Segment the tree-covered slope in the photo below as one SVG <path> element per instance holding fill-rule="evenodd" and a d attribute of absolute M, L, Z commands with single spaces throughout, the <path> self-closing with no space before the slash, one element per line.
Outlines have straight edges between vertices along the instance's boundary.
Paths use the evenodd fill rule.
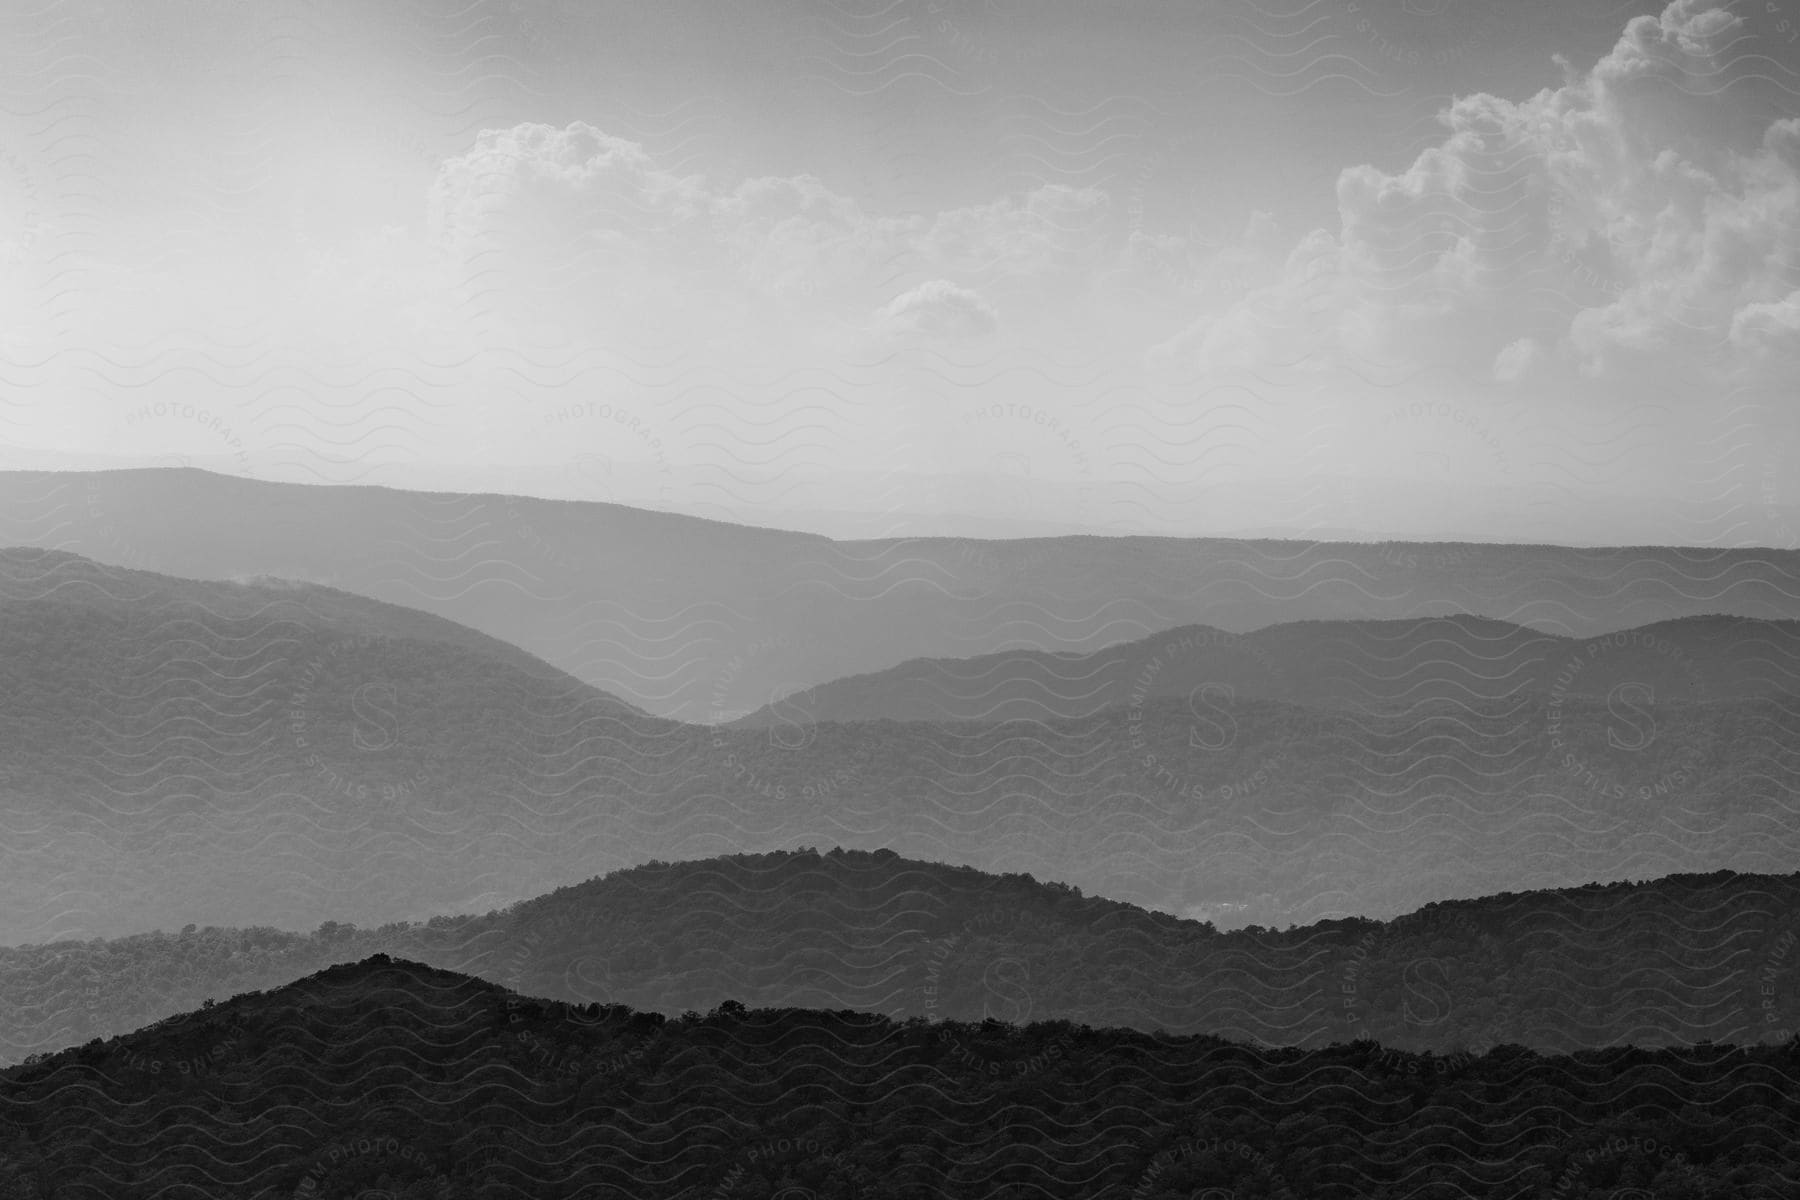
<path fill-rule="evenodd" d="M 1750 1048 L 1623 1049 L 1552 1058 L 1504 1045 L 1481 1056 L 1415 1056 L 1360 1042 L 1309 1050 L 1271 1050 L 1204 1037 L 1173 1037 L 1063 1023 L 907 1023 L 847 1012 L 730 1006 L 672 1021 L 615 1007 L 523 1000 L 493 985 L 405 961 L 373 958 L 0 1073 L 0 1199 L 379 1195 L 415 1199 L 697 1196 L 896 1200 L 917 1197 L 1139 1199 L 1201 1196 L 1273 1200 L 1550 1200 L 1552 1196 L 1783 1199 L 1800 1187 L 1800 1042 Z"/>
<path fill-rule="evenodd" d="M 1800 876 L 1688 876 L 1441 903 L 1387 922 L 1339 920 L 1284 930 L 1225 931 L 1014 875 L 1002 877 L 893 855 L 830 850 L 647 865 L 592 880 L 495 913 L 362 930 L 333 922 L 307 936 L 270 929 L 192 928 L 107 942 L 65 942 L 0 951 L 0 1062 L 119 1033 L 240 991 L 280 986 L 319 968 L 384 951 L 477 976 L 526 994 L 576 1002 L 622 1003 L 671 1015 L 729 1000 L 973 1021 L 1058 1019 L 1312 1047 L 1365 1036 L 1395 1047 L 1442 1052 L 1512 1042 L 1547 1050 L 1781 1039 L 1800 1026 Z"/>

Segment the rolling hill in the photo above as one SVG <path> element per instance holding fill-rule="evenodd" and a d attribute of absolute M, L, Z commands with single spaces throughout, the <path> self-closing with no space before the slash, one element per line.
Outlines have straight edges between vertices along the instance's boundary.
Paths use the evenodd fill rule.
<path fill-rule="evenodd" d="M 195 582 L 109 567 L 55 551 L 0 551 L 0 820 L 0 895 L 8 941 L 46 925 L 117 931 L 123 922 L 166 923 L 182 910 L 270 922 L 326 906 L 465 905 L 481 896 L 478 880 L 546 880 L 515 833 L 526 792 L 542 810 L 556 808 L 558 752 L 626 727 L 632 747 L 648 750 L 669 726 L 510 647 L 436 617 L 313 585 Z M 479 852 L 459 874 L 437 871 L 449 858 Z M 496 806 L 495 794 L 521 799 Z"/>
<path fill-rule="evenodd" d="M 1800 617 L 1800 551 L 1323 542 L 1082 536 L 994 541 L 940 537 L 848 542 L 596 503 L 259 482 L 184 468 L 113 471 L 0 473 L 0 543 L 63 549 L 106 562 L 207 581 L 272 575 L 323 584 L 427 611 L 507 641 L 611 694 L 661 716 L 712 723 L 734 720 L 791 693 L 923 658 L 965 659 L 1021 649 L 1082 654 L 1197 622 L 1238 634 L 1295 620 L 1412 618 L 1464 612 L 1577 638 L 1714 611 L 1772 619 Z"/>
<path fill-rule="evenodd" d="M 1800 1045 L 1617 1050 L 1554 1058 L 1503 1045 L 1483 1055 L 1416 1056 L 1362 1041 L 1307 1051 L 1058 1023 L 892 1021 L 857 1013 L 727 1006 L 670 1020 L 620 1007 L 530 1000 L 468 977 L 380 955 L 0 1072 L 0 1197 L 360 1195 L 468 1200 L 478 1197 L 868 1197 L 1256 1197 L 1260 1200 L 1607 1195 L 1785 1197 L 1800 1173 L 1800 1103 L 1792 1086 Z"/>
<path fill-rule="evenodd" d="M 1778 1041 L 1800 1026 L 1800 876 L 1686 876 L 1440 903 L 1389 921 L 1339 920 L 1290 929 L 1226 931 L 1026 878 L 838 849 L 641 866 L 565 888 L 505 910 L 366 930 L 331 922 L 308 936 L 274 929 L 200 929 L 0 950 L 0 1062 L 129 1031 L 233 993 L 282 986 L 321 968 L 383 952 L 479 977 L 521 993 L 576 1003 L 624 1004 L 673 1016 L 735 1000 L 757 1007 L 801 1007 L 949 1020 L 1058 1020 L 1315 1048 L 1364 1036 L 1398 1048 L 1444 1054 L 1508 1042 L 1560 1052 L 1609 1046 Z"/>

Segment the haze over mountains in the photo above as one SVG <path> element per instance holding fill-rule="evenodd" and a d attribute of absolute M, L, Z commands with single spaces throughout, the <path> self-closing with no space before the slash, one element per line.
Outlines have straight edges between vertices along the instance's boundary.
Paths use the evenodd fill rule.
<path fill-rule="evenodd" d="M 1575 647 L 1546 694 L 1519 686 L 1507 660 L 1443 653 L 1439 625 L 1413 627 L 1420 659 L 1396 658 L 1384 630 L 1325 654 L 1319 625 L 1283 626 L 1259 634 L 1273 660 L 1332 670 L 1395 703 L 1326 709 L 1216 690 L 1146 696 L 1079 716 L 979 722 L 779 722 L 733 730 L 666 721 L 442 620 L 305 584 L 200 583 L 114 568 L 53 551 L 6 551 L 0 633 L 7 647 L 0 782 L 6 800 L 0 943 L 115 935 L 195 923 L 310 929 L 327 920 L 372 924 L 491 908 L 634 863 L 825 843 L 1036 876 L 1123 901 L 1229 924 L 1290 925 L 1342 914 L 1389 917 L 1441 899 L 1694 871 L 1784 872 L 1800 842 L 1789 804 L 1800 703 L 1782 689 L 1791 625 L 1700 621 Z M 1432 663 L 1432 686 L 1414 685 L 1407 663 Z M 1527 656 L 1538 635 L 1505 634 Z M 1714 679 L 1741 688 L 1716 699 Z"/>
<path fill-rule="evenodd" d="M 267 545 L 213 556 L 230 578 L 179 577 L 39 547 L 0 548 L 0 944 L 0 1058 L 59 1054 L 0 1072 L 0 1200 L 37 1200 L 76 1178 L 131 1196 L 208 1179 L 216 1195 L 325 1183 L 419 1197 L 506 1187 L 570 1195 L 602 1176 L 639 1194 L 674 1194 L 725 1168 L 730 1189 L 816 1186 L 860 1195 L 901 1174 L 942 1194 L 1050 1184 L 1078 1166 L 1123 1199 L 1237 1178 L 1140 1158 L 1145 1097 L 1192 1109 L 1190 1084 L 1164 1095 L 1163 1066 L 1225 1061 L 1218 1087 L 1260 1089 L 1225 1130 L 1268 1142 L 1246 1196 L 1413 1189 L 1420 1169 L 1540 1192 L 1580 1165 L 1522 1136 L 1518 1104 L 1570 1131 L 1551 1094 L 1634 1114 L 1579 1126 L 1595 1136 L 1675 1137 L 1697 1114 L 1648 1114 L 1637 1098 L 1668 1075 L 1750 1105 L 1762 1131 L 1786 1129 L 1779 1093 L 1800 1023 L 1800 823 L 1800 632 L 1779 557 L 1515 549 L 1563 563 L 1564 600 L 1549 628 L 1377 594 L 1371 616 L 1308 618 L 1314 590 L 1461 579 L 1468 547 L 1424 548 L 1431 565 L 1384 549 L 1225 544 L 1174 572 L 1151 544 L 1086 538 L 1002 548 L 946 543 L 1001 585 L 873 588 L 885 566 L 803 604 L 792 580 L 851 551 L 813 539 L 809 566 L 788 536 L 580 505 L 561 593 L 438 580 L 449 611 L 484 593 L 493 626 L 625 597 L 689 617 L 715 679 L 708 724 L 673 719 L 454 617 L 257 567 Z M 866 628 L 885 653 L 970 640 L 924 631 L 958 613 L 994 653 L 913 657 L 731 705 Z M 1744 1161 L 1697 1142 L 1676 1186 L 1775 1196 L 1786 1175 L 1773 1134 Z M 926 1137 L 942 1161 L 895 1153 L 915 1132 L 891 1080 L 918 1069 L 916 1108 L 951 1086 L 998 1108 Z M 1141 615 L 1193 606 L 1209 616 L 1135 637 L 1104 601 L 1066 638 L 1045 598 L 1099 598 L 1094 569 Z M 1412 1141 L 1332 1176 L 1346 1106 Z M 1580 606 L 1607 594 L 1678 613 L 1635 629 L 1566 632 Z M 1076 1162 L 1066 1128 L 1123 1107 L 1137 1113 L 1130 1139 Z M 1211 617 L 1286 554 L 1262 614 L 1303 613 L 1233 631 Z M 659 578 L 656 556 L 700 533 L 742 557 Z M 683 597 L 742 586 L 757 616 L 699 617 Z M 1507 1138 L 1446 1137 L 1445 1119 L 1483 1106 Z M 774 1171 L 742 1146 L 771 1137 L 818 1151 Z M 394 1136 L 381 1154 L 344 1154 L 342 1114 L 360 1103 L 357 1137 Z M 1531 1053 L 1625 1046 L 1690 1048 L 1563 1061 Z M 630 613 L 588 626 L 594 644 L 628 644 Z M 1041 1164 L 1012 1163 L 1020 1128 L 1040 1126 Z M 346 542 L 372 545 L 368 512 L 337 513 Z M 832 1115 L 799 1123 L 756 1115 L 761 1102 Z M 795 1080 L 830 1063 L 850 1092 Z M 1678 610 L 1699 598 L 1780 615 Z M 1507 576 L 1492 563 L 1475 574 L 1503 602 Z M 695 1151 L 642 1162 L 673 1137 Z M 1319 1099 L 1335 1071 L 1348 1097 Z M 1011 1167 L 969 1169 L 968 1152 Z"/>
<path fill-rule="evenodd" d="M 1800 551 L 1260 541 L 1134 537 L 1072 537 L 990 542 L 955 538 L 846 542 L 597 503 L 268 483 L 186 469 L 142 469 L 117 472 L 0 472 L 0 544 L 61 548 L 107 562 L 199 579 L 277 576 L 312 581 L 424 610 L 501 638 L 649 712 L 691 721 L 729 721 L 794 692 L 921 658 L 966 658 L 1016 649 L 1087 652 L 1198 622 L 1236 633 L 1296 620 L 1477 614 L 1567 636 L 1590 636 L 1680 616 L 1719 613 L 1772 618 L 1800 615 Z"/>
<path fill-rule="evenodd" d="M 63 921 L 87 930 L 119 931 L 121 921 L 153 926 L 182 911 L 288 921 L 349 897 L 351 909 L 469 904 L 531 851 L 514 832 L 533 810 L 555 810 L 559 794 L 556 757 L 529 753 L 535 738 L 577 747 L 595 730 L 630 722 L 645 747 L 665 725 L 519 651 L 437 618 L 309 584 L 198 583 L 111 568 L 55 551 L 0 552 L 0 671 L 4 671 L 4 868 L 0 870 L 8 942 Z M 482 853 L 457 873 L 435 873 L 444 845 Z"/>
<path fill-rule="evenodd" d="M 5 10 L 0 138 L 0 1200 L 1800 1200 L 1800 1 L 1164 0 L 447 0 L 437 3 L 49 0 Z"/>

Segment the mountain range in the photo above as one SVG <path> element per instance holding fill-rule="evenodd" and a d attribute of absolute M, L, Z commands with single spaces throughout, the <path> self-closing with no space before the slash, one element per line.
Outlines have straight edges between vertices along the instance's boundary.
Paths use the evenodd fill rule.
<path fill-rule="evenodd" d="M 843 541 L 598 503 L 263 482 L 188 469 L 0 473 L 0 544 L 62 549 L 110 563 L 204 581 L 277 577 L 322 584 L 429 612 L 506 641 L 653 714 L 709 724 L 737 719 L 789 694 L 923 658 L 967 659 L 1017 650 L 1088 653 L 1198 622 L 1237 634 L 1301 620 L 1392 618 L 1473 614 L 1563 636 L 1586 637 L 1680 617 L 1721 613 L 1777 620 L 1800 615 L 1800 551 L 1647 547 L 1589 548 L 1472 543 L 1430 544 L 1080 536 L 993 541 L 941 537 Z"/>
<path fill-rule="evenodd" d="M 805 712 L 760 727 L 726 728 L 663 720 L 470 629 L 310 583 L 199 582 L 103 565 L 62 551 L 0 551 L 0 823 L 0 944 L 124 934 L 191 923 L 312 929 L 326 919 L 368 925 L 491 909 L 633 864 L 822 843 L 1053 879 L 1134 904 L 1231 925 L 1290 925 L 1349 915 L 1387 918 L 1438 900 L 1698 871 L 1784 872 L 1800 837 L 1788 820 L 1800 702 L 1786 690 L 1793 626 L 1740 618 L 1684 621 L 1535 654 L 1541 636 L 1500 630 L 1518 661 L 1479 651 L 1493 624 L 1433 621 L 1409 626 L 1279 626 L 1256 635 L 1269 661 L 1343 680 L 1336 707 L 1309 706 L 1177 681 L 1171 693 L 1031 720 L 815 721 Z"/>
<path fill-rule="evenodd" d="M 601 505 L 267 484 L 172 470 L 1 479 L 0 612 L 0 945 L 0 1119 L 0 1200 L 92 1195 L 639 1196 L 1418 1196 L 1780 1196 L 1792 1193 L 1800 832 L 1790 820 L 1800 763 L 1800 557 L 1791 552 L 1354 545 L 1072 537 L 999 544 L 928 538 L 854 544 Z"/>
<path fill-rule="evenodd" d="M 1021 876 L 1001 876 L 876 853 L 830 849 L 647 864 L 574 885 L 503 910 L 366 929 L 330 921 L 309 935 L 266 928 L 194 928 L 121 939 L 0 949 L 0 1061 L 13 1061 L 141 1027 L 234 993 L 282 986 L 320 969 L 382 952 L 481 978 L 524 994 L 575 1003 L 621 1003 L 671 1016 L 736 1000 L 754 1007 L 846 1010 L 939 1020 L 1063 1021 L 1311 1048 L 1367 1037 L 1406 1050 L 1449 1054 L 1509 1043 L 1562 1052 L 1610 1046 L 1779 1041 L 1800 1026 L 1800 877 L 1720 873 L 1441 902 L 1390 921 L 1336 920 L 1280 931 L 1256 928 L 1229 932 Z"/>
<path fill-rule="evenodd" d="M 1240 634 L 1202 625 L 1180 627 L 1089 653 L 1016 650 L 971 659 L 916 659 L 881 672 L 834 681 L 784 697 L 732 724 L 764 729 L 796 721 L 984 721 L 1077 720 L 1109 707 L 1141 706 L 1147 699 L 1254 699 L 1363 712 L 1565 695 L 1603 701 L 1622 681 L 1663 693 L 1663 702 L 1703 703 L 1800 693 L 1800 622 L 1710 615 L 1676 618 L 1621 632 L 1576 639 L 1540 632 L 1506 622 L 1467 616 L 1292 622 Z"/>

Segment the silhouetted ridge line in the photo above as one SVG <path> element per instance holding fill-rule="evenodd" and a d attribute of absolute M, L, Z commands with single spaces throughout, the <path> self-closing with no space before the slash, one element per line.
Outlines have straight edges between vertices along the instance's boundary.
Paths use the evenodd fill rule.
<path fill-rule="evenodd" d="M 326 1195 L 527 1195 L 544 1200 L 615 1194 L 652 1200 L 718 1190 L 756 1195 L 991 1197 L 1008 1189 L 1054 1199 L 1186 1196 L 1208 1188 L 1278 1200 L 1429 1197 L 1448 1179 L 1461 1197 L 1589 1194 L 1628 1179 L 1672 1195 L 1785 1197 L 1800 1174 L 1800 1041 L 1753 1047 L 1622 1048 L 1561 1057 L 1503 1044 L 1481 1054 L 1415 1055 L 1356 1040 L 1304 1051 L 1055 1021 L 898 1022 L 876 1014 L 726 1004 L 673 1019 L 624 1007 L 538 1001 L 420 963 L 369 958 L 0 1074 L 0 1185 L 12 1196 Z"/>

